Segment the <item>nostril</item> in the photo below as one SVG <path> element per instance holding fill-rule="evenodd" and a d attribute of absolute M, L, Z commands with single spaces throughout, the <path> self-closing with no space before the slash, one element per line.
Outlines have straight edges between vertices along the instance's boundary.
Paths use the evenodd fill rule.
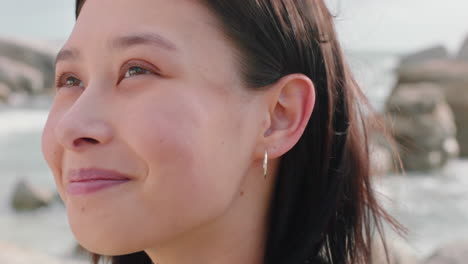
<path fill-rule="evenodd" d="M 79 138 L 75 140 L 74 141 L 73 143 L 75 147 L 78 147 L 82 145 L 90 144 L 95 145 L 93 144 L 98 144 L 99 142 L 98 140 L 91 138 L 83 137 L 85 138 Z"/>

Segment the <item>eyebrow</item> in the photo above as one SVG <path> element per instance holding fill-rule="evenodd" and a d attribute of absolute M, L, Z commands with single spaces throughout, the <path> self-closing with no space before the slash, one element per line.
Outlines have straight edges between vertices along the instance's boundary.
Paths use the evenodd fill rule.
<path fill-rule="evenodd" d="M 148 45 L 163 49 L 169 51 L 177 51 L 177 48 L 175 44 L 156 33 L 145 32 L 147 33 L 139 33 L 128 35 L 121 36 L 110 40 L 106 45 L 112 49 L 118 50 L 122 50 L 127 49 L 133 46 L 144 45 Z M 77 60 L 80 56 L 80 52 L 75 48 L 64 48 L 58 52 L 55 61 L 55 66 L 59 61 L 70 60 Z"/>
<path fill-rule="evenodd" d="M 56 66 L 59 61 L 72 60 L 76 60 L 80 57 L 80 53 L 77 49 L 73 48 L 63 48 L 65 49 L 61 49 L 58 53 L 55 60 L 55 64 Z"/>

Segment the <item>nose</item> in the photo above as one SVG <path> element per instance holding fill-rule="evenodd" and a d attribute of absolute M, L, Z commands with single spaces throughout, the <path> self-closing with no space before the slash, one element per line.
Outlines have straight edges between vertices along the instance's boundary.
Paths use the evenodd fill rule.
<path fill-rule="evenodd" d="M 106 111 L 104 102 L 99 102 L 91 96 L 85 96 L 86 92 L 84 92 L 67 111 L 65 111 L 55 128 L 55 134 L 59 142 L 65 149 L 76 152 L 80 152 L 92 147 L 109 143 L 112 139 L 113 134 L 111 125 L 109 121 L 106 117 Z"/>

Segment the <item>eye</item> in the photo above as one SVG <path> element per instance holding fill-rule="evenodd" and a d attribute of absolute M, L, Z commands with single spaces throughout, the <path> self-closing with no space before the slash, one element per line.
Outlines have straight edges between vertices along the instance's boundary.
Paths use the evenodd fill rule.
<path fill-rule="evenodd" d="M 129 67 L 124 76 L 126 78 L 131 77 L 136 75 L 149 74 L 153 74 L 152 72 L 142 67 L 138 66 L 132 66 L 130 67 Z"/>
<path fill-rule="evenodd" d="M 67 78 L 66 79 L 65 85 L 68 86 L 83 86 L 83 83 L 78 79 L 74 77 L 71 76 Z"/>
<path fill-rule="evenodd" d="M 73 76 L 67 74 L 63 74 L 59 76 L 56 81 L 56 86 L 57 88 L 66 87 L 84 87 L 84 86 L 83 82 L 79 79 Z"/>

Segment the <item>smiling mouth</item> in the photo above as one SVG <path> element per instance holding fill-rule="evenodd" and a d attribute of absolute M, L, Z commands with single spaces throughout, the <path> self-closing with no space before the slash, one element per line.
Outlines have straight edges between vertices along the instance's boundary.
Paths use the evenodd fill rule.
<path fill-rule="evenodd" d="M 80 195 L 89 194 L 105 189 L 125 183 L 129 182 L 131 180 L 129 176 L 125 175 L 115 171 L 102 169 L 91 168 L 85 169 L 71 170 L 68 175 L 68 181 L 67 192 L 71 195 Z"/>

